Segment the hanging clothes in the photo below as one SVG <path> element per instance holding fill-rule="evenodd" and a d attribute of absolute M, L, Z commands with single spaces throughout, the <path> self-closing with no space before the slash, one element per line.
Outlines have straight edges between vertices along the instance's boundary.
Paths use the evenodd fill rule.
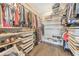
<path fill-rule="evenodd" d="M 20 17 L 19 12 L 20 14 L 19 10 L 19 6 L 17 5 L 15 9 L 15 13 L 14 22 L 14 26 L 18 26 L 19 24 Z"/>
<path fill-rule="evenodd" d="M 32 14 L 32 27 L 35 28 L 36 28 L 36 23 L 35 16 L 36 15 Z"/>
<path fill-rule="evenodd" d="M 21 6 L 20 9 L 20 26 L 23 27 L 25 26 L 25 11 L 24 6 Z"/>
<path fill-rule="evenodd" d="M 11 16 L 10 16 L 12 20 L 10 21 L 13 23 L 9 23 L 13 26 L 14 26 L 15 14 L 15 10 L 14 3 L 12 4 L 10 10 L 11 8 Z"/>
<path fill-rule="evenodd" d="M 37 15 L 35 15 L 36 24 L 36 28 L 38 28 L 38 24 Z"/>
<path fill-rule="evenodd" d="M 6 25 L 5 24 L 4 22 L 5 20 L 5 4 L 3 2 L 2 7 L 2 26 Z"/>
<path fill-rule="evenodd" d="M 30 11 L 29 13 L 28 17 L 29 15 L 28 24 L 31 29 L 32 27 L 32 13 Z"/>
<path fill-rule="evenodd" d="M 34 19 L 35 29 L 36 27 L 36 18 L 34 14 Z"/>
<path fill-rule="evenodd" d="M 29 28 L 29 13 L 28 11 L 27 16 L 28 26 Z"/>
<path fill-rule="evenodd" d="M 11 13 L 11 9 L 9 7 L 9 15 L 10 19 L 9 17 L 10 21 L 9 23 L 11 27 L 12 25 L 13 27 L 12 17 Z"/>
<path fill-rule="evenodd" d="M 32 28 L 34 28 L 34 14 L 32 12 Z"/>
<path fill-rule="evenodd" d="M 8 5 L 3 3 L 2 6 L 2 21 L 3 25 L 2 23 L 3 27 L 10 27 L 9 20 L 9 13 L 8 9 L 9 11 L 9 6 Z"/>
<path fill-rule="evenodd" d="M 0 3 L 0 28 L 2 25 L 1 23 L 2 19 L 2 8 Z"/>
<path fill-rule="evenodd" d="M 9 24 L 10 21 L 9 16 L 9 7 L 7 3 L 5 6 L 5 19 L 7 24 Z"/>
<path fill-rule="evenodd" d="M 25 10 L 23 5 L 23 27 L 25 27 Z"/>
<path fill-rule="evenodd" d="M 28 12 L 29 11 L 25 10 L 25 22 L 27 28 L 28 26 Z"/>

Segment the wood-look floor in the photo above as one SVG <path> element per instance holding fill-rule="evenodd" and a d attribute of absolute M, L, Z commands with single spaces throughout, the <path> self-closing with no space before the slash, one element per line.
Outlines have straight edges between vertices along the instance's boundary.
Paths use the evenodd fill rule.
<path fill-rule="evenodd" d="M 45 43 L 42 43 L 38 45 L 28 54 L 31 56 L 71 56 L 71 53 L 67 51 L 64 51 L 62 47 L 54 45 L 50 45 Z"/>

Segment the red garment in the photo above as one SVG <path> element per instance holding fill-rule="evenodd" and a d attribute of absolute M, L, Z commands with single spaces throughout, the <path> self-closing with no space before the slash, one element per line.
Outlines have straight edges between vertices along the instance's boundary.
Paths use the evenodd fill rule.
<path fill-rule="evenodd" d="M 6 24 L 5 15 L 5 7 L 6 9 L 4 2 L 2 5 L 2 26 L 5 27 L 10 27 L 10 26 L 7 22 Z"/>
<path fill-rule="evenodd" d="M 3 2 L 2 7 L 2 25 L 4 28 L 5 22 L 5 4 Z"/>
<path fill-rule="evenodd" d="M 3 18 L 3 27 L 12 27 L 7 23 L 6 22 Z"/>
<path fill-rule="evenodd" d="M 14 25 L 19 25 L 19 18 L 20 20 L 19 10 L 17 7 L 15 13 Z"/>
<path fill-rule="evenodd" d="M 68 33 L 64 33 L 63 37 L 65 41 L 68 41 L 68 37 L 69 37 Z"/>

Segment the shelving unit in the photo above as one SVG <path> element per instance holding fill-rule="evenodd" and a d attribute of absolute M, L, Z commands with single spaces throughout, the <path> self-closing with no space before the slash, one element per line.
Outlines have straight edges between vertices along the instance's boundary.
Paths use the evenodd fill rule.
<path fill-rule="evenodd" d="M 16 45 L 16 47 L 19 53 L 21 52 L 25 54 L 24 55 L 31 51 L 33 48 L 34 44 L 34 40 L 33 35 L 34 29 L 24 28 L 19 28 L 23 31 L 15 33 L 6 33 L 0 34 L 0 38 L 4 38 L 12 36 L 12 37 L 15 36 L 18 38 L 14 41 L 10 43 L 4 43 L 0 44 L 0 48 L 9 46 L 10 45 L 14 45 L 12 46 Z M 12 51 L 10 50 L 14 48 L 10 48 L 2 52 L 1 53 L 0 55 L 6 53 L 8 51 Z M 22 44 L 19 43 L 22 42 Z M 17 44 L 18 42 L 19 46 Z M 18 47 L 20 47 L 20 51 L 19 48 Z M 12 28 L 15 29 L 17 28 Z M 6 28 L 5 27 L 5 29 L 6 29 Z M 25 52 L 24 53 L 24 51 L 25 51 Z"/>
<path fill-rule="evenodd" d="M 70 51 L 74 54 L 72 55 L 79 56 L 79 40 L 78 33 L 75 32 L 77 31 L 79 27 L 73 27 L 69 28 L 69 37 L 68 41 L 69 39 L 68 44 Z"/>
<path fill-rule="evenodd" d="M 30 52 L 33 48 L 34 47 L 34 43 L 33 32 L 29 32 L 28 31 L 28 35 L 30 33 L 30 36 L 25 34 L 26 33 L 24 33 L 20 35 L 21 37 L 21 42 L 22 42 L 19 46 L 24 53 L 26 54 Z"/>
<path fill-rule="evenodd" d="M 10 14 L 11 17 L 8 16 L 9 14 L 7 14 L 7 16 L 3 16 L 3 15 L 1 15 L 3 18 L 1 19 L 1 27 L 0 27 L 0 31 L 2 31 L 0 32 L 0 40 L 5 41 L 6 39 L 10 39 L 11 36 L 13 38 L 13 37 L 16 37 L 16 40 L 13 42 L 5 44 L 5 43 L 2 44 L 2 41 L 0 45 L 0 48 L 4 47 L 4 48 L 10 45 L 16 45 L 16 47 L 18 47 L 17 50 L 20 47 L 21 44 L 21 49 L 20 50 L 21 50 L 21 52 L 23 52 L 24 53 L 25 52 L 26 55 L 27 53 L 33 49 L 33 46 L 34 46 L 34 41 L 35 39 L 33 38 L 33 36 L 34 35 L 33 32 L 35 32 L 36 28 L 38 27 L 37 24 L 39 22 L 37 21 L 38 19 L 37 18 L 39 18 L 37 13 L 36 13 L 36 11 L 33 10 L 29 4 L 21 4 L 21 3 L 17 4 L 15 2 L 16 6 L 14 6 L 14 4 L 12 5 L 11 4 L 7 4 L 5 3 L 5 5 L 7 5 L 9 9 L 10 8 L 11 10 L 8 11 L 10 13 L 9 11 L 12 11 L 11 6 L 12 8 L 15 9 L 15 11 L 13 12 L 15 15 L 12 14 L 12 15 Z M 17 15 L 18 14 L 18 16 L 20 17 L 20 19 L 18 19 L 19 20 L 19 22 L 16 21 L 14 20 L 16 16 L 16 9 L 20 9 L 20 10 L 23 9 L 23 11 L 20 11 L 20 12 L 18 11 Z M 5 24 L 3 23 L 4 20 L 2 19 L 6 17 L 11 18 L 13 24 L 11 24 L 9 21 L 8 22 L 6 22 Z M 11 49 L 9 48 L 9 49 L 6 49 L 6 51 L 10 51 Z M 17 22 L 18 23 L 18 25 L 15 24 L 15 22 Z M 2 8 L 2 14 L 4 12 Z M 8 27 L 6 23 L 8 23 L 9 25 Z M 4 50 L 3 52 L 7 53 Z M 3 7 L 4 8 L 5 7 L 6 8 L 6 6 Z M 20 8 L 20 7 L 23 7 L 23 8 Z M 21 14 L 23 14 L 22 16 Z M 23 17 L 24 15 L 25 17 Z M 33 16 L 32 18 L 31 16 Z M 14 23 L 13 21 L 15 21 Z M 23 22 L 25 22 L 24 24 Z M 2 4 L 1 4 L 2 7 Z M 17 6 L 19 6 L 17 7 Z M 22 13 L 22 12 L 24 12 Z M 4 13 L 4 14 L 6 14 Z M 27 21 L 27 20 L 29 20 Z M 32 20 L 34 20 L 32 21 Z M 23 21 L 21 22 L 21 21 Z M 29 24 L 29 23 L 31 23 Z M 33 26 L 31 27 L 31 26 Z M 35 28 L 33 29 L 33 28 Z M 20 43 L 22 43 L 20 44 Z M 12 48 L 12 49 L 14 49 Z M 17 8 L 16 7 L 17 7 Z M 18 7 L 19 7 L 19 8 Z M 12 17 L 12 18 L 11 17 Z M 22 17 L 22 18 L 21 17 Z M 5 19 L 6 20 L 6 19 Z M 7 19 L 8 20 L 8 19 Z M 35 21 L 35 22 L 34 21 Z M 34 23 L 33 22 L 34 22 Z M 27 23 L 28 23 L 28 24 Z M 6 26 L 5 25 L 6 25 Z M 36 31 L 37 32 L 37 31 Z M 39 36 L 39 35 L 38 35 Z M 18 44 L 19 44 L 19 45 Z M 19 50 L 18 50 L 19 51 Z"/>
<path fill-rule="evenodd" d="M 42 23 L 44 23 L 44 35 L 42 39 L 42 41 L 43 41 L 47 43 L 55 44 L 56 45 L 63 46 L 63 45 L 62 42 L 63 44 L 62 34 L 63 32 L 62 31 L 63 27 L 61 26 L 62 25 L 57 22 L 54 21 L 57 19 L 51 20 L 51 18 L 49 22 L 48 20 Z M 60 22 L 60 21 L 59 20 L 59 22 Z"/>

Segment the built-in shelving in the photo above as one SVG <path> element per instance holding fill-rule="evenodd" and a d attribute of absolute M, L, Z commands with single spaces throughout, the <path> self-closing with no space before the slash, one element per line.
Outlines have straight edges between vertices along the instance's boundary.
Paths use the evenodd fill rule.
<path fill-rule="evenodd" d="M 70 51 L 74 54 L 72 55 L 79 56 L 79 40 L 78 37 L 79 39 L 78 35 L 74 35 L 76 31 L 75 32 L 71 31 L 70 30 L 73 30 L 71 29 L 75 30 L 79 28 L 79 27 L 74 27 L 76 28 L 68 28 L 70 29 L 69 32 L 69 35 L 68 44 Z"/>

